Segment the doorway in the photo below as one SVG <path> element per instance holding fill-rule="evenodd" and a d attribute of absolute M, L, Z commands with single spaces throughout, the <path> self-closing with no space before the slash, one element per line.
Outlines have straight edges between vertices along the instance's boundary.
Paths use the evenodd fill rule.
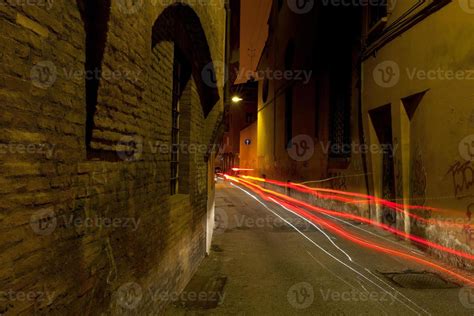
<path fill-rule="evenodd" d="M 375 174 L 380 177 L 381 182 L 380 197 L 383 199 L 390 201 L 395 201 L 396 197 L 395 177 L 394 166 L 394 159 L 392 127 L 391 105 L 390 104 L 382 106 L 368 112 L 371 119 L 376 135 L 378 139 L 381 157 L 381 170 Z M 397 220 L 397 216 L 396 211 L 389 207 L 382 205 L 381 208 L 381 222 L 389 226 L 396 226 Z"/>

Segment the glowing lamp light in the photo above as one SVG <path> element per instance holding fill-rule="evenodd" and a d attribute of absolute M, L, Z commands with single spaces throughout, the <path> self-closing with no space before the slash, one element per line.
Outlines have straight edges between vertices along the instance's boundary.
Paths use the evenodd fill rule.
<path fill-rule="evenodd" d="M 232 98 L 232 102 L 235 103 L 239 103 L 244 100 L 238 96 L 233 96 Z"/>

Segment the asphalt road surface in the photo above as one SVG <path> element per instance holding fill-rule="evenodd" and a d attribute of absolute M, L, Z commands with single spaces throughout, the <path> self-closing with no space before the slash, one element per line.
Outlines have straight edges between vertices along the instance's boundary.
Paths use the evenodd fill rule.
<path fill-rule="evenodd" d="M 179 299 L 169 306 L 165 314 L 172 315 L 417 315 L 474 315 L 474 292 L 447 275 L 437 272 L 415 262 L 365 248 L 313 225 L 276 203 L 264 201 L 248 189 L 229 182 L 220 181 L 217 185 L 216 210 L 216 227 L 211 255 L 205 259 L 194 277 Z M 358 234 L 368 241 L 376 241 L 392 248 L 423 257 L 430 260 L 409 243 L 396 239 L 392 234 L 353 222 L 343 222 L 332 219 L 347 231 Z"/>

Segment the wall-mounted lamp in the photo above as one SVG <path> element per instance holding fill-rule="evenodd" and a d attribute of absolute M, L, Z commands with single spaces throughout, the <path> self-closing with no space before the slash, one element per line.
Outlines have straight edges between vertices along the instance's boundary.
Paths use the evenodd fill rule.
<path fill-rule="evenodd" d="M 244 100 L 238 96 L 233 96 L 232 98 L 232 102 L 235 103 L 239 103 Z"/>

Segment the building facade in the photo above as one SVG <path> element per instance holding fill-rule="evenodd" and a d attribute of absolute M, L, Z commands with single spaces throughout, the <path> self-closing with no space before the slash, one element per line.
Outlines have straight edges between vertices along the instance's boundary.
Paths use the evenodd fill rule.
<path fill-rule="evenodd" d="M 9 2 L 0 6 L 1 50 L 0 90 L 2 109 L 0 117 L 2 151 L 0 156 L 1 210 L 1 249 L 0 288 L 3 293 L 29 292 L 38 294 L 27 300 L 12 299 L 11 295 L 0 300 L 0 314 L 143 314 L 158 314 L 169 301 L 162 293 L 179 293 L 187 283 L 208 250 L 213 218 L 213 156 L 209 149 L 215 138 L 223 113 L 224 62 L 225 56 L 226 9 L 223 1 L 181 3 L 149 1 L 76 0 L 23 4 Z"/>
<path fill-rule="evenodd" d="M 430 206 L 444 210 L 440 212 L 415 213 L 431 221 L 428 225 L 415 222 L 407 217 L 409 210 L 405 208 L 405 215 L 397 214 L 396 221 L 399 228 L 449 247 L 471 252 L 473 244 L 471 228 L 466 224 L 472 224 L 474 186 L 473 159 L 474 112 L 473 101 L 474 62 L 472 58 L 472 43 L 474 35 L 474 10 L 467 1 L 388 1 L 388 6 L 378 13 L 367 9 L 364 16 L 364 36 L 366 44 L 362 60 L 363 83 L 362 87 L 362 107 L 365 134 L 368 144 L 393 148 L 391 152 L 368 154 L 369 186 L 373 195 L 397 200 L 404 204 Z M 378 206 L 373 215 L 383 222 L 384 210 Z M 457 264 L 465 265 L 456 258 L 449 258 Z M 441 221 L 459 224 L 453 225 L 442 224 Z"/>
<path fill-rule="evenodd" d="M 274 1 L 269 20 L 269 36 L 259 66 L 260 82 L 258 120 L 258 174 L 282 180 L 303 181 L 315 181 L 329 187 L 341 187 L 349 189 L 366 191 L 362 156 L 345 147 L 353 142 L 360 143 L 359 80 L 357 69 L 360 46 L 360 9 L 350 7 L 330 7 L 318 4 L 302 13 L 284 2 Z M 344 174 L 351 175 L 355 181 L 349 188 L 341 179 Z M 334 181 L 318 182 L 329 178 L 339 178 Z"/>
<path fill-rule="evenodd" d="M 237 102 L 230 100 L 225 112 L 225 126 L 226 128 L 223 134 L 222 141 L 216 163 L 225 172 L 230 171 L 232 168 L 240 166 L 242 164 L 240 155 L 241 143 L 240 135 L 242 130 L 246 128 L 257 120 L 257 105 L 258 83 L 259 82 L 253 81 L 245 83 L 232 85 L 230 94 L 231 98 L 238 98 Z"/>
<path fill-rule="evenodd" d="M 257 150 L 258 146 L 258 122 L 256 121 L 251 124 L 245 128 L 240 131 L 240 140 L 239 167 L 242 169 L 248 169 L 243 174 L 256 174 L 256 168 L 258 168 Z"/>
<path fill-rule="evenodd" d="M 311 186 L 365 194 L 406 205 L 402 213 L 380 205 L 343 206 L 342 210 L 367 217 L 454 249 L 473 252 L 472 220 L 474 187 L 473 156 L 474 150 L 473 97 L 472 82 L 473 78 L 472 44 L 474 11 L 467 1 L 437 1 L 384 1 L 370 6 L 342 5 L 318 3 L 308 7 L 292 7 L 289 2 L 274 1 L 269 20 L 269 35 L 259 66 L 258 144 L 257 148 L 258 168 L 253 175 L 284 181 L 304 182 Z M 430 251 L 459 266 L 466 267 L 467 263 L 456 257 Z M 441 211 L 412 211 L 408 205 L 433 207 Z M 306 72 L 308 80 L 296 80 L 296 74 Z M 409 212 L 428 221 L 414 221 Z"/>

